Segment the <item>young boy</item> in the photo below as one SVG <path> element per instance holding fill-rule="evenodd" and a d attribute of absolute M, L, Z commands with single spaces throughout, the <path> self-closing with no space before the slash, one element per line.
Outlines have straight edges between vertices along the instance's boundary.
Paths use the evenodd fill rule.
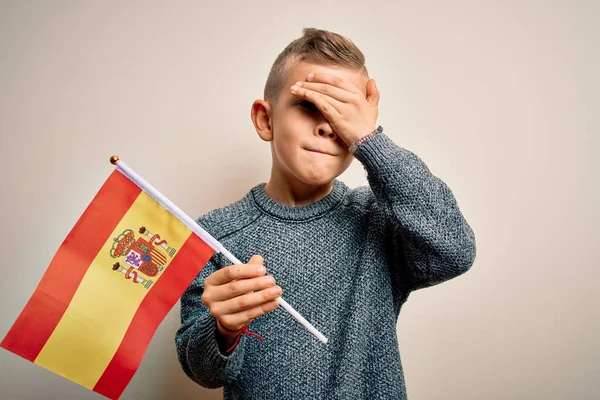
<path fill-rule="evenodd" d="M 368 77 L 363 54 L 350 40 L 332 32 L 306 28 L 302 37 L 290 43 L 274 62 L 265 87 L 264 100 L 255 100 L 250 114 L 259 137 L 271 145 L 272 167 L 270 182 L 257 185 L 241 200 L 200 217 L 198 222 L 240 260 L 250 260 L 243 265 L 230 265 L 220 254 L 215 255 L 181 298 L 182 325 L 175 337 L 180 362 L 187 375 L 202 386 L 213 388 L 224 386 L 224 399 L 406 399 L 405 386 L 396 333 L 396 323 L 401 308 L 411 291 L 442 282 L 468 271 L 475 259 L 475 239 L 449 188 L 413 153 L 395 144 L 377 125 L 379 93 L 374 81 Z M 284 287 L 286 301 L 328 338 L 328 344 L 322 344 L 282 309 L 276 307 Z M 367 172 L 369 185 L 353 189 L 336 179 L 357 158 Z"/>

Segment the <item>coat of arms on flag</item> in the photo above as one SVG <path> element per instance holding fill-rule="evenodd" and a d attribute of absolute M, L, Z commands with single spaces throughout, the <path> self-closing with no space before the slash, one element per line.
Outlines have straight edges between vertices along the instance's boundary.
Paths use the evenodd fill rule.
<path fill-rule="evenodd" d="M 126 279 L 132 279 L 132 283 L 141 283 L 143 287 L 147 289 L 152 285 L 153 281 L 148 278 L 155 277 L 164 270 L 169 259 L 173 258 L 176 251 L 173 247 L 168 247 L 166 240 L 162 239 L 159 234 L 155 234 L 149 231 L 145 226 L 139 228 L 137 237 L 132 229 L 126 229 L 115 238 L 110 253 L 113 258 L 122 260 L 113 264 L 113 270 L 121 272 Z"/>

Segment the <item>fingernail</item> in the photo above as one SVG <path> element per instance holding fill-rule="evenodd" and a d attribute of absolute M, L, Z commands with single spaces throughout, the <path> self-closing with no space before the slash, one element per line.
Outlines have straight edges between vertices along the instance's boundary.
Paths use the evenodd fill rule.
<path fill-rule="evenodd" d="M 314 78 L 314 73 L 309 73 L 307 77 L 307 80 L 310 81 Z"/>
<path fill-rule="evenodd" d="M 265 284 L 274 284 L 275 282 L 274 278 L 272 276 L 269 276 L 262 278 L 262 283 Z"/>
<path fill-rule="evenodd" d="M 275 287 L 271 289 L 270 288 L 270 293 L 274 295 L 280 295 L 282 293 L 282 289 L 279 287 Z"/>
<path fill-rule="evenodd" d="M 296 92 L 298 90 L 298 86 L 294 85 L 292 87 L 291 85 L 291 90 L 292 92 Z"/>
<path fill-rule="evenodd" d="M 258 266 L 257 268 L 257 272 L 261 274 L 264 274 L 266 272 L 266 268 L 263 266 Z"/>

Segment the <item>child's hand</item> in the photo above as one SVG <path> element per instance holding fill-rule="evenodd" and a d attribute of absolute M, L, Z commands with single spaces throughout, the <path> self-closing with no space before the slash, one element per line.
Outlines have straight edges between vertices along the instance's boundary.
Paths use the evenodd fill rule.
<path fill-rule="evenodd" d="M 259 255 L 254 255 L 247 264 L 239 264 L 228 266 L 209 275 L 204 282 L 204 290 L 201 300 L 209 309 L 212 315 L 216 318 L 219 332 L 223 337 L 230 338 L 237 336 L 238 331 L 255 318 L 273 310 L 279 306 L 275 299 L 282 294 L 282 290 L 279 286 L 275 286 L 275 279 L 271 276 L 265 276 L 266 270 L 263 265 L 263 258 Z"/>
<path fill-rule="evenodd" d="M 321 73 L 310 73 L 307 78 L 307 82 L 298 82 L 290 88 L 292 93 L 309 101 L 315 105 L 328 120 L 333 130 L 348 146 L 375 130 L 378 113 L 378 106 L 380 95 L 373 79 L 367 80 L 366 95 L 353 84 L 338 76 Z"/>

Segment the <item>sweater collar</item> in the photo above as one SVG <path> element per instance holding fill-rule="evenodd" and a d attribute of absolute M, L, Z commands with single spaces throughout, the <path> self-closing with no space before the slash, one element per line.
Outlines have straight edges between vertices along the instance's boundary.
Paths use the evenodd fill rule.
<path fill-rule="evenodd" d="M 281 219 L 288 220 L 304 220 L 316 217 L 329 211 L 342 201 L 348 189 L 344 183 L 334 178 L 333 187 L 329 194 L 315 203 L 309 205 L 297 207 L 288 206 L 275 201 L 269 197 L 265 190 L 266 183 L 262 183 L 251 189 L 250 193 L 254 201 L 259 208 L 266 213 Z"/>

